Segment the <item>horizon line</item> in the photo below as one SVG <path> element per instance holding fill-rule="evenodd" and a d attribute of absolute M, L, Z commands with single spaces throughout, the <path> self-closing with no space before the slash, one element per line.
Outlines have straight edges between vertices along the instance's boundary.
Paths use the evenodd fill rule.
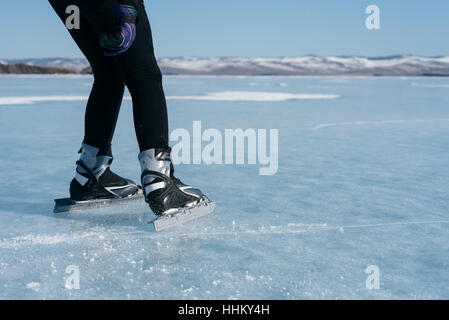
<path fill-rule="evenodd" d="M 383 58 L 406 57 L 413 57 L 434 58 L 438 58 L 445 57 L 449 56 L 449 54 L 445 55 L 418 55 L 409 53 L 407 54 L 400 54 L 380 55 L 376 56 L 356 55 L 325 55 L 311 54 L 292 56 L 293 55 L 279 56 L 236 56 L 197 56 L 193 55 L 167 56 L 161 56 L 156 59 L 165 59 L 188 58 L 198 58 L 202 59 L 215 58 L 243 58 L 256 59 L 260 58 L 273 59 L 289 58 L 312 57 L 339 57 L 343 58 L 348 57 L 356 57 L 372 59 L 375 58 Z M 48 56 L 43 57 L 9 58 L 0 58 L 0 60 L 21 60 L 44 59 L 63 59 L 78 60 L 76 59 L 86 60 L 86 57 L 66 57 L 58 56 L 54 57 Z"/>

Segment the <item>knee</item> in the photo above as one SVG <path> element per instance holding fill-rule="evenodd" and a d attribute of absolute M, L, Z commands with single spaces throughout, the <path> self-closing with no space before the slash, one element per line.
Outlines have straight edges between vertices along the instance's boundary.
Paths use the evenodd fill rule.
<path fill-rule="evenodd" d="M 150 66 L 144 66 L 134 72 L 126 74 L 126 83 L 129 85 L 136 85 L 146 83 L 157 83 L 162 82 L 162 74 L 158 67 Z"/>
<path fill-rule="evenodd" d="M 123 78 L 118 71 L 117 72 L 114 68 L 107 70 L 109 69 L 101 68 L 93 68 L 94 86 L 104 86 L 109 88 L 113 88 L 124 87 L 125 83 Z"/>
<path fill-rule="evenodd" d="M 152 50 L 148 50 L 143 52 L 137 56 L 133 56 L 133 59 L 126 59 L 123 68 L 123 72 L 126 79 L 127 83 L 131 82 L 142 81 L 160 81 L 162 78 L 162 74 L 157 61 Z"/>

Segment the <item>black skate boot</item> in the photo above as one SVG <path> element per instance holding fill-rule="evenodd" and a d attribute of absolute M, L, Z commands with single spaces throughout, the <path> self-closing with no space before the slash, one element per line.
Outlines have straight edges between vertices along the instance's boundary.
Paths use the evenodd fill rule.
<path fill-rule="evenodd" d="M 112 162 L 112 157 L 106 156 L 97 156 L 98 150 L 99 149 L 83 143 L 81 156 L 79 161 L 77 161 L 76 175 L 70 185 L 70 195 L 72 200 L 79 201 L 83 201 L 101 199 L 116 199 L 125 198 L 136 194 L 140 188 L 132 181 L 121 177 L 111 171 L 109 166 Z"/>
<path fill-rule="evenodd" d="M 200 190 L 187 185 L 183 183 L 173 175 L 174 170 L 170 154 L 171 150 L 169 147 L 152 149 L 144 151 L 139 154 L 139 160 L 141 165 L 142 173 L 141 177 L 143 190 L 146 202 L 148 202 L 151 209 L 159 218 L 154 221 L 156 231 L 211 213 L 214 208 L 214 202 L 209 200 Z"/>

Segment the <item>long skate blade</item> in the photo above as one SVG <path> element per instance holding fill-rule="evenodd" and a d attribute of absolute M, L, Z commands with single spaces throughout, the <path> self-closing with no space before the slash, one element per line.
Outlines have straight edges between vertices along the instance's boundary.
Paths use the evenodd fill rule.
<path fill-rule="evenodd" d="M 131 196 L 125 198 L 109 199 L 103 199 L 83 201 L 75 201 L 70 198 L 54 199 L 55 203 L 53 212 L 56 213 L 79 211 L 90 209 L 119 205 L 135 201 L 144 200 L 143 192 L 139 189 L 137 193 Z"/>
<path fill-rule="evenodd" d="M 177 212 L 161 216 L 152 221 L 156 232 L 171 228 L 212 213 L 215 207 L 215 201 L 206 200 L 202 202 L 195 206 L 191 208 L 184 208 L 177 211 Z"/>

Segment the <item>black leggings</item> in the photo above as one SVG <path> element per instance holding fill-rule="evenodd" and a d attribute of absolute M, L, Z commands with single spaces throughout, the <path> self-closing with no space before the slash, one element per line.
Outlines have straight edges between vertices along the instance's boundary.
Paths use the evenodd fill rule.
<path fill-rule="evenodd" d="M 85 116 L 85 128 L 84 143 L 100 148 L 99 155 L 111 155 L 111 144 L 126 84 L 132 96 L 134 124 L 140 151 L 168 145 L 168 123 L 166 102 L 162 84 L 162 75 L 155 58 L 151 30 L 142 0 L 128 0 L 119 2 L 134 5 L 138 11 L 138 21 L 136 27 L 136 39 L 128 51 L 113 57 L 105 57 L 103 48 L 99 44 L 99 40 L 90 21 L 89 12 L 81 11 L 80 29 L 69 30 L 71 35 L 91 65 L 94 77 L 94 82 L 87 105 Z M 49 0 L 51 5 L 64 23 L 68 16 L 65 12 L 68 5 L 76 4 L 76 0 Z"/>

